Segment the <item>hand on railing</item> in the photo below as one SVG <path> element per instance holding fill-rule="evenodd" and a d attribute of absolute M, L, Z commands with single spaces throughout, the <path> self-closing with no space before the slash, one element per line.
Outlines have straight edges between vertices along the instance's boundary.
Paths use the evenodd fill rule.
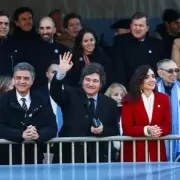
<path fill-rule="evenodd" d="M 24 138 L 22 139 L 29 140 L 35 140 L 39 138 L 39 134 L 38 134 L 35 126 L 30 125 L 30 127 L 29 125 L 25 131 L 24 130 L 22 137 Z"/>
<path fill-rule="evenodd" d="M 156 138 L 161 136 L 162 132 L 162 129 L 156 125 L 152 126 L 148 126 L 148 131 L 151 135 L 152 137 L 156 137 Z"/>

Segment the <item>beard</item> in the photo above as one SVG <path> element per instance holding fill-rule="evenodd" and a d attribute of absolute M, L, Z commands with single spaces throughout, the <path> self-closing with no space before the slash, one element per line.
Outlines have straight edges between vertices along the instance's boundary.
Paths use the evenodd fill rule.
<path fill-rule="evenodd" d="M 53 37 L 51 35 L 47 34 L 41 36 L 42 40 L 47 41 L 45 42 L 49 42 L 53 41 Z"/>

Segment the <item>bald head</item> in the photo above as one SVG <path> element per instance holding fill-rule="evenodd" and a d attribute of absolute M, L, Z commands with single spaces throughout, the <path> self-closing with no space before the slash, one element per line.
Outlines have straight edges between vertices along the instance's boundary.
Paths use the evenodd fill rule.
<path fill-rule="evenodd" d="M 44 17 L 40 20 L 39 25 L 40 26 L 43 24 L 48 24 L 53 27 L 55 27 L 55 24 L 52 18 L 50 17 Z"/>
<path fill-rule="evenodd" d="M 39 25 L 39 33 L 42 39 L 43 40 L 49 42 L 53 42 L 53 37 L 56 32 L 55 24 L 54 23 L 52 19 L 53 18 L 47 17 L 45 17 L 41 19 Z"/>

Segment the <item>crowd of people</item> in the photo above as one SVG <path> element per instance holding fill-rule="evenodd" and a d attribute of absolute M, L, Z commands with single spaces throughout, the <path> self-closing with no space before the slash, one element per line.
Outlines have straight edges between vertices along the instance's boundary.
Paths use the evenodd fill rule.
<path fill-rule="evenodd" d="M 165 135 L 180 134 L 180 13 L 172 9 L 166 9 L 163 13 L 163 23 L 159 25 L 151 37 L 148 31 L 149 27 L 148 17 L 144 13 L 138 12 L 134 13 L 131 19 L 123 19 L 116 22 L 110 27 L 115 30 L 113 43 L 111 47 L 102 40 L 99 41 L 94 31 L 89 27 L 83 27 L 81 16 L 73 12 L 64 15 L 62 11 L 58 9 L 53 10 L 50 14 L 39 21 L 39 25 L 35 28 L 34 13 L 28 6 L 15 9 L 12 21 L 6 12 L 0 10 L 0 138 L 18 143 L 12 145 L 12 164 L 22 164 L 22 149 L 21 144 L 24 140 L 37 142 L 38 154 L 38 163 L 42 163 L 46 153 L 45 142 L 55 137 L 85 137 L 92 136 L 96 137 L 119 136 L 146 137 L 158 138 Z M 135 158 L 137 162 L 146 161 L 146 153 L 149 161 L 168 161 L 172 155 L 174 161 L 179 158 L 180 150 L 179 140 L 173 140 L 173 149 L 171 153 L 169 141 L 160 140 L 160 157 L 158 157 L 158 144 L 156 139 L 147 142 L 147 149 L 144 141 L 135 141 Z M 113 141 L 111 152 L 111 161 L 121 161 L 120 152 L 123 151 L 123 161 L 133 162 L 133 142 L 126 141 L 121 148 L 120 143 Z M 72 152 L 71 143 L 62 143 L 62 163 L 70 163 L 72 159 Z M 84 162 L 84 143 L 76 142 L 74 149 L 75 162 L 79 163 Z M 0 144 L 0 164 L 9 164 L 10 158 L 8 144 Z M 99 142 L 99 162 L 108 162 L 108 142 Z M 26 143 L 24 152 L 25 158 L 25 163 L 30 164 L 34 163 L 34 145 Z M 96 142 L 89 142 L 87 146 L 87 162 L 96 162 Z M 59 163 L 59 143 L 51 145 L 51 152 L 54 156 L 52 162 Z"/>

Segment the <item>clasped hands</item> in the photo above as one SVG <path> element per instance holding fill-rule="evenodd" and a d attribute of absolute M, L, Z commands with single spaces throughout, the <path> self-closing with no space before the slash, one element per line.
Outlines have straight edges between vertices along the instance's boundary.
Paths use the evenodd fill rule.
<path fill-rule="evenodd" d="M 39 137 L 39 133 L 38 135 L 37 130 L 35 126 L 29 125 L 31 126 L 27 126 L 27 129 L 24 131 L 22 136 L 24 140 L 37 140 Z"/>
<path fill-rule="evenodd" d="M 103 124 L 101 123 L 102 124 L 98 127 L 96 128 L 92 126 L 91 127 L 91 132 L 94 134 L 101 134 L 103 131 Z"/>
<path fill-rule="evenodd" d="M 148 129 L 148 133 L 153 137 L 157 137 L 156 138 L 161 136 L 162 132 L 162 130 L 159 126 L 155 125 L 153 126 L 148 126 L 147 131 Z"/>

